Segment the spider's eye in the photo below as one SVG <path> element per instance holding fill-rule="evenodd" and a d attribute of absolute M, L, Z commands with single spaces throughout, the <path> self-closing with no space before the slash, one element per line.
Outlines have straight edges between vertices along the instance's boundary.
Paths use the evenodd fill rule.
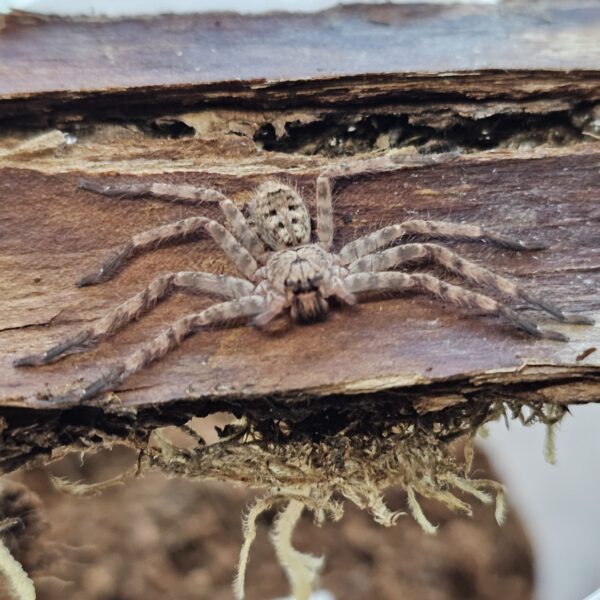
<path fill-rule="evenodd" d="M 284 229 L 285 227 L 284 223 L 283 222 L 279 222 L 278 224 L 278 228 L 280 229 Z"/>
<path fill-rule="evenodd" d="M 301 282 L 293 279 L 287 278 L 284 282 L 285 287 L 290 288 L 291 288 L 294 294 L 298 294 L 303 291 L 302 288 Z"/>
<path fill-rule="evenodd" d="M 292 211 L 296 210 L 297 206 L 295 205 L 289 205 L 288 208 L 288 210 Z"/>
<path fill-rule="evenodd" d="M 272 216 L 276 216 L 277 214 L 277 213 L 276 209 L 272 209 L 269 211 L 269 215 Z"/>
<path fill-rule="evenodd" d="M 291 219 L 291 223 L 293 224 L 297 224 L 298 223 L 298 219 L 294 217 L 294 218 Z"/>

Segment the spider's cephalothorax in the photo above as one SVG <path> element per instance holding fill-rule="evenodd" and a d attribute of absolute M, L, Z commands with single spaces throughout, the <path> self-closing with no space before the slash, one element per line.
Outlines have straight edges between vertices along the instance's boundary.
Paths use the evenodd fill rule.
<path fill-rule="evenodd" d="M 334 231 L 330 181 L 322 175 L 316 182 L 316 240 L 312 241 L 309 211 L 297 191 L 277 181 L 268 181 L 259 186 L 248 206 L 248 219 L 229 199 L 215 189 L 162 183 L 104 185 L 88 180 L 81 180 L 81 188 L 109 196 L 136 197 L 144 194 L 161 198 L 218 202 L 227 222 L 227 227 L 203 216 L 192 217 L 138 234 L 124 244 L 96 271 L 82 278 L 77 285 L 93 285 L 109 279 L 133 256 L 174 240 L 185 242 L 194 238 L 201 229 L 207 231 L 244 277 L 189 271 L 163 274 L 155 278 L 145 289 L 112 310 L 90 327 L 82 329 L 43 353 L 22 358 L 15 362 L 16 366 L 45 364 L 110 336 L 175 291 L 211 294 L 225 300 L 202 311 L 186 315 L 110 369 L 105 375 L 89 385 L 78 394 L 83 401 L 116 387 L 127 377 L 168 353 L 187 336 L 206 326 L 250 319 L 260 327 L 287 311 L 295 322 L 308 323 L 323 319 L 328 312 L 330 298 L 351 305 L 365 293 L 410 290 L 429 294 L 448 303 L 502 316 L 517 327 L 534 336 L 563 341 L 566 337 L 555 331 L 540 329 L 536 323 L 488 295 L 449 283 L 425 272 L 404 272 L 398 269 L 417 260 L 433 262 L 475 286 L 488 288 L 498 294 L 523 300 L 563 322 L 590 324 L 591 320 L 584 316 L 568 315 L 550 302 L 534 296 L 512 281 L 460 256 L 442 245 L 431 243 L 405 243 L 404 237 L 417 235 L 440 238 L 485 239 L 512 249 L 532 249 L 536 247 L 477 226 L 436 221 L 412 220 L 388 226 L 348 243 L 337 253 L 331 252 Z"/>
<path fill-rule="evenodd" d="M 268 261 L 265 267 L 258 272 L 259 277 L 265 277 L 267 290 L 272 290 L 283 299 L 282 309 L 289 308 L 291 317 L 294 321 L 305 324 L 325 319 L 329 309 L 328 298 L 335 297 L 345 304 L 355 304 L 355 297 L 343 284 L 342 277 L 347 274 L 347 269 L 340 268 L 338 257 L 327 252 L 316 244 L 308 244 L 293 249 L 276 252 Z M 255 318 L 255 324 L 264 325 L 269 320 L 266 315 Z"/>

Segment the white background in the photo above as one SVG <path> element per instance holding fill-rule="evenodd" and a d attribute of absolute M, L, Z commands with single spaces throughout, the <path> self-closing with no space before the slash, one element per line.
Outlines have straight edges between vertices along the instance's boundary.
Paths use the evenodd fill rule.
<path fill-rule="evenodd" d="M 327 9 L 337 4 L 355 4 L 357 0 L 275 0 L 0 0 L 0 7 L 56 14 L 82 15 L 80 14 L 113 16 L 120 15 L 142 15 L 168 13 L 182 13 L 212 11 L 236 11 L 246 13 L 257 13 L 276 10 L 281 11 L 309 12 Z M 471 4 L 495 4 L 497 0 L 472 0 Z M 385 3 L 380 0 L 362 0 L 362 4 L 372 4 Z M 461 0 L 439 0 L 439 4 L 461 3 Z M 395 3 L 411 3 L 405 1 Z"/>

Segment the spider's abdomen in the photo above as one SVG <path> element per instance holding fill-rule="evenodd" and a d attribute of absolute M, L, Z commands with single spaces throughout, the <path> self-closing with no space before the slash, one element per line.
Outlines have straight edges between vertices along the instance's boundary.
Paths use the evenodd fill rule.
<path fill-rule="evenodd" d="M 287 248 L 309 243 L 311 234 L 310 216 L 307 208 L 297 191 L 282 183 L 272 180 L 261 184 L 255 193 L 250 205 L 250 211 L 257 233 L 266 244 L 273 250 L 281 250 Z"/>

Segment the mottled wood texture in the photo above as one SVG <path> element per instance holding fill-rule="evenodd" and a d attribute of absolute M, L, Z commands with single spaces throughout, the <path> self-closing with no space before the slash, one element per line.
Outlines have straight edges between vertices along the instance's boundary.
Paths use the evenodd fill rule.
<path fill-rule="evenodd" d="M 549 324 L 573 337 L 570 344 L 533 340 L 493 318 L 465 316 L 462 312 L 423 297 L 378 300 L 353 310 L 335 311 L 329 321 L 308 327 L 295 327 L 277 336 L 246 327 L 198 334 L 162 362 L 129 380 L 119 395 L 127 403 L 147 403 L 149 388 L 155 401 L 193 396 L 218 398 L 286 394 L 354 393 L 473 376 L 481 383 L 512 378 L 500 371 L 520 369 L 517 379 L 539 371 L 542 377 L 586 374 L 599 359 L 595 353 L 579 364 L 576 356 L 599 341 L 597 328 Z M 16 199 L 3 212 L 2 372 L 4 403 L 22 406 L 45 396 L 56 394 L 78 378 L 91 379 L 110 361 L 157 331 L 176 316 L 209 304 L 209 299 L 182 297 L 169 300 L 149 315 L 91 353 L 81 354 L 51 366 L 17 371 L 11 367 L 11 358 L 51 345 L 87 321 L 100 317 L 107 308 L 137 292 L 157 273 L 189 269 L 236 273 L 210 240 L 202 239 L 195 244 L 159 250 L 138 259 L 112 282 L 88 289 L 77 289 L 73 283 L 110 252 L 110 248 L 143 229 L 197 213 L 197 209 L 153 201 L 106 199 L 76 189 L 79 173 L 47 175 L 34 171 L 8 169 L 0 172 L 0 185 Z M 528 239 L 545 240 L 553 244 L 549 250 L 523 253 L 494 249 L 490 245 L 460 244 L 461 251 L 500 272 L 518 278 L 528 289 L 552 298 L 568 309 L 593 313 L 599 309 L 599 285 L 597 154 L 588 157 L 460 163 L 411 168 L 339 182 L 334 191 L 339 242 L 412 215 L 480 223 Z M 240 199 L 250 192 L 257 180 L 187 173 L 150 176 L 154 180 L 214 185 Z M 314 189 L 311 176 L 291 178 L 312 199 Z M 201 213 L 218 216 L 210 207 Z M 350 215 L 353 224 L 342 224 Z"/>
<path fill-rule="evenodd" d="M 569 344 L 531 339 L 495 318 L 474 316 L 419 295 L 382 299 L 334 313 L 326 323 L 266 333 L 246 327 L 202 332 L 163 360 L 128 380 L 118 392 L 120 404 L 83 408 L 55 401 L 70 386 L 93 379 L 113 360 L 124 355 L 175 318 L 208 305 L 210 298 L 176 296 L 96 349 L 43 368 L 14 370 L 12 359 L 47 347 L 139 290 L 159 273 L 183 268 L 235 273 L 210 240 L 158 250 L 139 259 L 108 284 L 80 290 L 73 284 L 129 236 L 144 229 L 195 214 L 218 216 L 215 207 L 197 208 L 151 200 L 107 199 L 76 189 L 79 176 L 122 177 L 215 186 L 243 205 L 256 185 L 271 176 L 295 183 L 314 207 L 314 181 L 319 170 L 354 159 L 260 151 L 251 137 L 264 121 L 310 120 L 329 109 L 367 111 L 372 101 L 419 112 L 421 119 L 439 118 L 440 99 L 457 114 L 519 112 L 546 115 L 598 100 L 599 48 L 584 42 L 600 21 L 598 6 L 547 7 L 533 16 L 496 12 L 491 20 L 480 19 L 490 8 L 413 9 L 384 7 L 332 11 L 320 16 L 246 18 L 232 16 L 177 18 L 112 23 L 8 22 L 0 35 L 0 118 L 4 118 L 0 163 L 0 424 L 5 450 L 0 459 L 4 471 L 71 444 L 98 443 L 103 436 L 132 437 L 145 424 L 179 422 L 188 414 L 279 401 L 362 398 L 370 403 L 393 394 L 425 413 L 479 395 L 563 403 L 600 401 L 600 328 L 557 325 L 540 315 L 540 321 L 570 335 Z M 529 151 L 504 149 L 462 155 L 392 153 L 396 166 L 335 180 L 336 247 L 381 225 L 419 216 L 479 223 L 519 237 L 550 242 L 549 250 L 521 253 L 475 244 L 451 244 L 465 254 L 573 311 L 600 316 L 599 149 L 593 140 L 574 139 L 566 146 L 543 145 Z M 195 137 L 176 139 L 157 138 L 128 123 L 189 110 L 181 120 L 194 126 Z M 14 152 L 31 127 L 56 123 L 78 137 L 76 142 Z M 22 452 L 11 443 L 26 431 L 36 431 Z M 427 34 L 429 45 L 422 56 L 415 48 L 415 36 Z M 125 121 L 118 125 L 99 122 L 120 115 Z M 552 53 L 533 52 L 551 40 Z M 485 66 L 510 70 L 472 72 Z M 241 110 L 244 99 L 251 100 L 252 110 Z M 506 42 L 509 27 L 514 27 L 515 38 Z M 440 72 L 449 69 L 466 71 L 460 75 Z M 449 35 L 461 23 L 461 36 Z M 303 47 L 307 61 L 296 60 Z M 130 409 L 139 410 L 135 426 Z"/>
<path fill-rule="evenodd" d="M 0 40 L 0 119 L 5 116 L 9 125 L 17 115 L 32 124 L 83 114 L 123 116 L 155 109 L 164 112 L 217 103 L 229 107 L 317 106 L 384 101 L 420 102 L 446 99 L 508 99 L 557 97 L 568 87 L 570 101 L 597 95 L 600 72 L 600 6 L 594 1 L 571 3 L 536 3 L 535 7 L 483 6 L 390 5 L 341 7 L 313 15 L 274 14 L 252 17 L 229 14 L 167 16 L 152 20 L 93 21 L 6 17 Z"/>

